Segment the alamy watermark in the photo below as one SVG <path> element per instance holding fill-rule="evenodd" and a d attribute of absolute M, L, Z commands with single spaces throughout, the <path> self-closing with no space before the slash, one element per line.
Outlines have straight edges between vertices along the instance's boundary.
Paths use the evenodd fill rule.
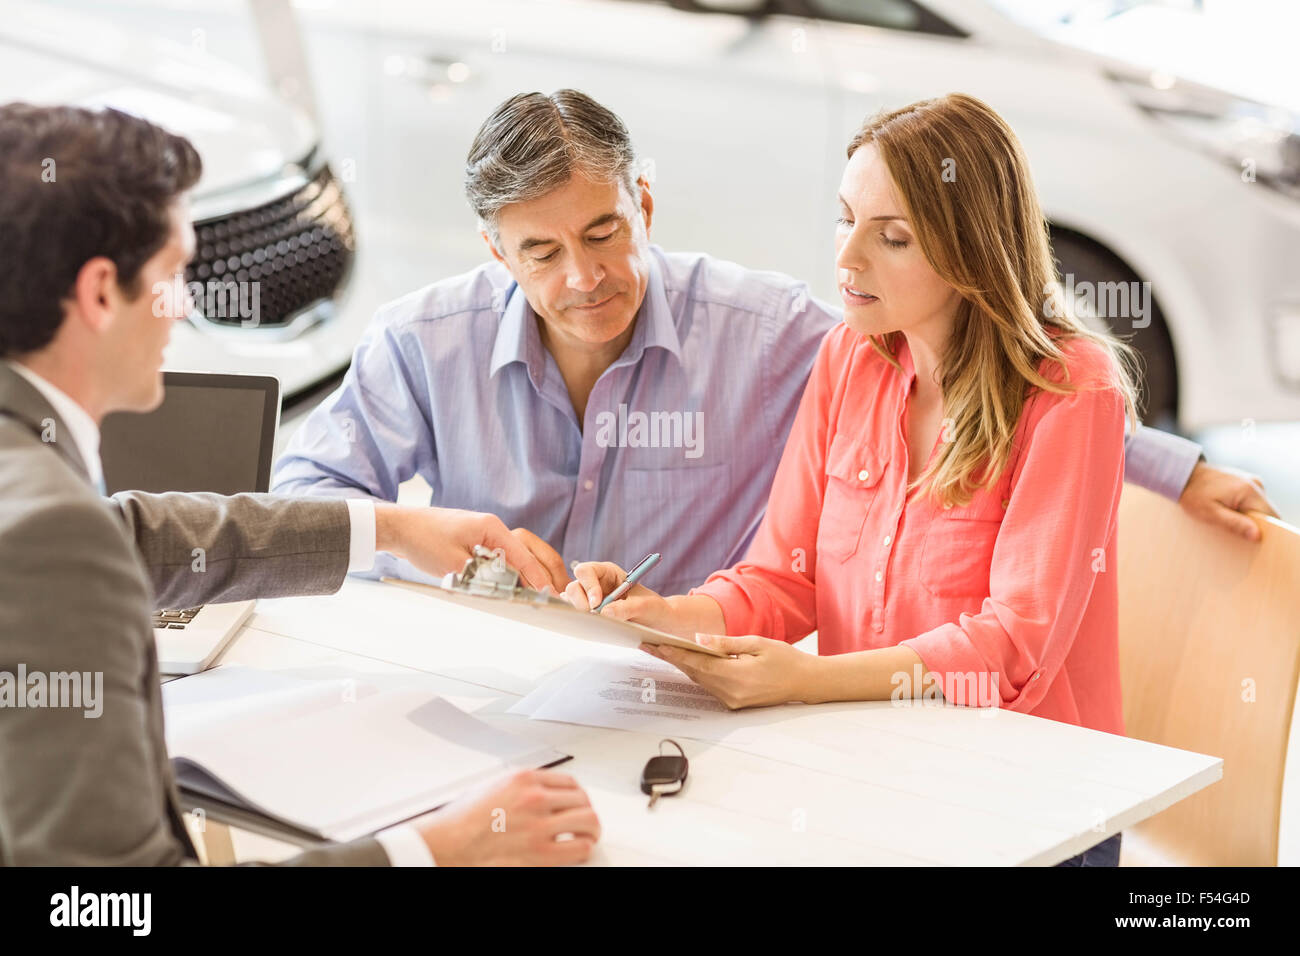
<path fill-rule="evenodd" d="M 891 675 L 891 703 L 897 707 L 940 705 L 964 706 L 981 708 L 980 717 L 992 717 L 1002 703 L 998 688 L 999 673 L 990 671 L 968 672 L 946 672 L 924 671 L 920 664 L 915 664 L 911 672 L 898 671 Z"/>
<path fill-rule="evenodd" d="M 1067 273 L 1063 278 L 1060 289 L 1064 296 L 1064 302 L 1082 316 L 1090 316 L 1107 321 L 1113 328 L 1116 324 L 1115 320 L 1126 320 L 1128 327 L 1136 330 L 1150 326 L 1152 310 L 1150 282 L 1138 281 L 1095 282 L 1087 280 L 1076 280 L 1072 273 Z M 1055 282 L 1044 286 L 1044 315 L 1049 318 L 1061 316 L 1060 305 L 1055 295 Z"/>
<path fill-rule="evenodd" d="M 79 886 L 74 884 L 67 893 L 54 893 L 50 899 L 51 910 L 49 920 L 52 927 L 118 927 L 131 928 L 133 936 L 148 936 L 151 931 L 151 892 L 82 892 Z"/>
<path fill-rule="evenodd" d="M 156 317 L 184 315 L 191 303 L 207 318 L 238 320 L 242 328 L 254 328 L 260 324 L 260 281 L 237 281 L 233 279 L 210 279 L 205 282 L 197 281 L 183 282 L 179 276 L 169 282 L 156 282 L 152 288 L 154 299 L 152 310 Z"/>
<path fill-rule="evenodd" d="M 97 719 L 103 714 L 103 672 L 58 671 L 46 673 L 38 671 L 28 672 L 25 664 L 19 663 L 16 672 L 0 671 L 0 708 L 61 708 L 82 709 L 84 718 Z"/>
<path fill-rule="evenodd" d="M 596 445 L 603 448 L 616 447 L 682 448 L 686 459 L 697 459 L 702 455 L 703 429 L 703 412 L 661 411 L 648 412 L 628 409 L 627 404 L 620 404 L 617 411 L 602 411 L 596 417 Z"/>

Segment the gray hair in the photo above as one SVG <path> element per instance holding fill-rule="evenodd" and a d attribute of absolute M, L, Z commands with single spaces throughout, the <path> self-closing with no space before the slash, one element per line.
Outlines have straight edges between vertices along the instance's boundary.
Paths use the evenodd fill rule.
<path fill-rule="evenodd" d="M 478 131 L 467 157 L 464 186 L 468 202 L 495 245 L 499 246 L 496 219 L 505 205 L 536 199 L 567 183 L 576 171 L 600 182 L 622 182 L 631 197 L 637 197 L 634 172 L 635 154 L 627 129 L 617 115 L 578 90 L 562 89 L 548 96 L 538 92 L 515 95 L 496 108 Z"/>

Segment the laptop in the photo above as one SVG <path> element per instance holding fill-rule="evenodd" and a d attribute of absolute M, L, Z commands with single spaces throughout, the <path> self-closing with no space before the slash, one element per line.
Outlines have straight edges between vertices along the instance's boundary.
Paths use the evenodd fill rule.
<path fill-rule="evenodd" d="M 101 427 L 101 455 L 107 493 L 135 490 L 159 493 L 172 491 L 230 493 L 267 492 L 280 409 L 279 380 L 268 376 L 164 371 L 165 396 L 161 405 L 150 413 L 116 413 L 106 416 Z M 255 600 L 188 608 L 160 609 L 152 617 L 161 673 L 171 675 L 195 674 L 207 668 L 218 658 L 252 612 Z"/>

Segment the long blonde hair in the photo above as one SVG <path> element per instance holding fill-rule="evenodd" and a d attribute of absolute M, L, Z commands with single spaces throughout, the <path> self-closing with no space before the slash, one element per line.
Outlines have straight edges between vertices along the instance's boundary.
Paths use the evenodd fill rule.
<path fill-rule="evenodd" d="M 1136 425 L 1133 350 L 1112 336 L 1089 329 L 1067 306 L 1052 255 L 1046 226 L 1019 139 L 1001 117 L 984 102 L 965 94 L 949 94 L 869 118 L 849 142 L 848 156 L 869 142 L 877 147 L 900 194 L 908 220 L 932 269 L 961 296 L 953 331 L 941 361 L 940 377 L 947 439 L 940 455 L 915 481 L 943 503 L 964 506 L 977 488 L 993 484 L 1009 463 L 1018 422 L 1033 387 L 1058 394 L 1072 391 L 1060 344 L 1070 339 L 1086 339 L 1107 349 L 1113 360 L 1113 386 L 1122 394 L 1129 419 Z M 896 368 L 900 332 L 870 337 L 871 345 Z M 1057 362 L 1063 373 L 1061 383 L 1043 376 L 1038 369 L 1044 358 Z"/>

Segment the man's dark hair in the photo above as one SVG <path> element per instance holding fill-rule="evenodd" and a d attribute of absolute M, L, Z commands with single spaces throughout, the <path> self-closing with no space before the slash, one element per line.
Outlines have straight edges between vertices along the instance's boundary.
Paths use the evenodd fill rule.
<path fill-rule="evenodd" d="M 177 197 L 199 181 L 202 161 L 189 141 L 144 120 L 113 109 L 95 111 L 67 106 L 48 107 L 16 103 L 0 105 L 0 357 L 28 353 L 50 343 L 63 321 L 63 301 L 71 294 L 77 274 L 88 260 L 102 255 L 115 262 L 120 286 L 128 297 L 137 296 L 140 268 L 165 245 L 170 233 L 169 209 Z"/>

